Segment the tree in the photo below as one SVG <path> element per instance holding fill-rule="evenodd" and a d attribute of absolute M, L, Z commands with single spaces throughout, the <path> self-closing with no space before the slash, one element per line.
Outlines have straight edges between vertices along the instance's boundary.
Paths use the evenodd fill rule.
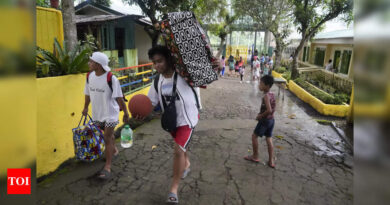
<path fill-rule="evenodd" d="M 154 25 L 160 21 L 164 15 L 170 12 L 177 11 L 192 10 L 195 6 L 195 0 L 123 0 L 124 3 L 128 3 L 130 5 L 138 5 L 146 16 L 150 18 L 152 25 Z M 155 30 L 154 26 L 146 26 L 145 30 L 148 34 L 152 40 L 152 47 L 156 46 L 160 35 L 159 31 Z"/>
<path fill-rule="evenodd" d="M 198 0 L 194 12 L 198 18 L 202 26 L 206 27 L 208 31 L 217 36 L 221 39 L 218 51 L 216 55 L 216 59 L 220 57 L 226 43 L 226 38 L 228 34 L 232 32 L 232 26 L 235 20 L 237 19 L 237 15 L 231 15 L 226 8 L 227 4 L 226 0 Z"/>
<path fill-rule="evenodd" d="M 66 49 L 72 50 L 77 44 L 77 30 L 76 28 L 75 17 L 74 0 L 62 0 L 61 3 L 62 12 L 63 20 L 64 35 L 65 45 L 64 45 Z"/>
<path fill-rule="evenodd" d="M 291 28 L 290 23 L 292 19 L 292 5 L 289 0 L 236 0 L 235 5 L 239 10 L 242 15 L 248 15 L 262 28 L 267 30 L 271 32 L 275 38 L 276 47 L 275 54 L 275 61 L 274 68 L 280 67 L 283 50 L 286 48 L 289 43 L 287 38 L 291 32 Z"/>
<path fill-rule="evenodd" d="M 294 22 L 298 28 L 298 30 L 301 34 L 301 40 L 299 44 L 293 53 L 292 71 L 291 78 L 294 79 L 299 76 L 298 69 L 298 61 L 297 59 L 305 43 L 314 36 L 325 23 L 339 16 L 340 15 L 344 15 L 348 17 L 352 17 L 351 12 L 352 14 L 353 4 L 352 0 L 290 0 L 293 5 Z"/>

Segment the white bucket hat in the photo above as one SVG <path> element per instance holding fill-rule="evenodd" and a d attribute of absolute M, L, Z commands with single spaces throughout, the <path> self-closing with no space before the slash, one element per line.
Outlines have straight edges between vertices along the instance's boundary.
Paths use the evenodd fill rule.
<path fill-rule="evenodd" d="M 105 54 L 101 52 L 94 52 L 90 58 L 92 60 L 101 65 L 106 72 L 107 70 L 107 72 L 111 70 L 109 66 L 108 67 L 109 60 L 106 54 Z"/>

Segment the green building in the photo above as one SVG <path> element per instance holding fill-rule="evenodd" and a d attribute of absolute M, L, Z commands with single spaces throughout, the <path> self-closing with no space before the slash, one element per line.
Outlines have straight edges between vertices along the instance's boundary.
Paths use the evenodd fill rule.
<path fill-rule="evenodd" d="M 86 34 L 92 34 L 96 40 L 100 49 L 110 57 L 117 61 L 117 65 L 114 67 L 125 67 L 137 65 L 149 62 L 147 51 L 152 45 L 151 39 L 144 29 L 146 26 L 150 26 L 152 23 L 140 15 L 132 15 L 124 14 L 104 6 L 86 0 L 75 7 L 78 40 L 85 40 Z"/>

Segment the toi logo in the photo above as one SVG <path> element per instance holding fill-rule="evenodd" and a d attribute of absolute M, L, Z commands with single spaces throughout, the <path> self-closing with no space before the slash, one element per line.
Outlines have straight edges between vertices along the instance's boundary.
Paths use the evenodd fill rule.
<path fill-rule="evenodd" d="M 27 168 L 29 169 L 8 169 L 7 172 L 7 194 L 31 194 L 31 169 Z"/>

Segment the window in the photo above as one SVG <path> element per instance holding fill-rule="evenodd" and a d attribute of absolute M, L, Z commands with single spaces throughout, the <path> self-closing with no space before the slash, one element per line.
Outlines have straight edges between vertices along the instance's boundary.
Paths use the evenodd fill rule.
<path fill-rule="evenodd" d="M 305 46 L 303 52 L 303 56 L 302 61 L 306 62 L 307 60 L 306 61 L 307 56 L 307 52 L 308 48 L 309 47 Z"/>
<path fill-rule="evenodd" d="M 104 28 L 103 31 L 103 38 L 102 36 L 103 44 L 103 49 L 109 50 L 108 47 L 108 42 L 109 40 L 107 32 L 107 28 Z"/>
<path fill-rule="evenodd" d="M 319 66 L 322 67 L 324 66 L 324 62 L 325 54 L 326 49 L 325 48 L 317 47 L 315 51 L 315 55 L 314 64 Z"/>
<path fill-rule="evenodd" d="M 339 70 L 338 68 L 340 64 L 341 55 L 341 51 L 340 50 L 336 50 L 334 54 L 333 63 L 333 68 Z"/>
<path fill-rule="evenodd" d="M 341 63 L 339 72 L 347 75 L 349 71 L 350 59 L 351 61 L 352 51 L 350 50 L 344 50 L 341 58 Z"/>
<path fill-rule="evenodd" d="M 350 63 L 352 55 L 352 50 L 348 49 L 339 48 L 335 50 L 333 56 L 333 68 L 337 70 L 334 71 L 343 74 L 348 75 L 349 71 Z"/>

